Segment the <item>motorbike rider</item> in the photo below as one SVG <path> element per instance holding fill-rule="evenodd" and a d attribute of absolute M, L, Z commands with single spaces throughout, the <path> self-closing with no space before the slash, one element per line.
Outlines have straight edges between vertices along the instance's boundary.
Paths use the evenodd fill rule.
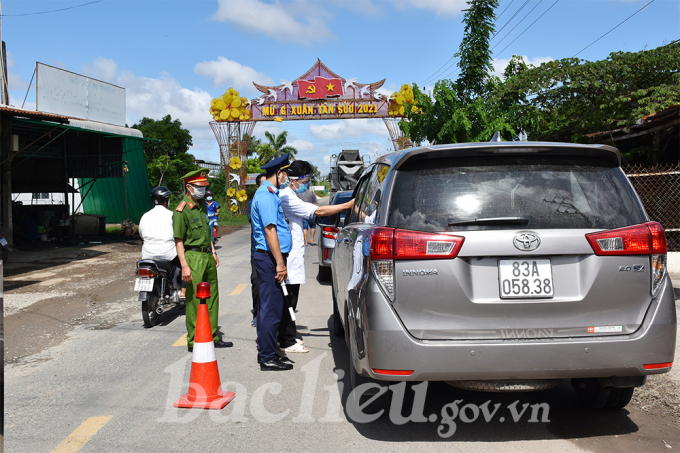
<path fill-rule="evenodd" d="M 212 191 L 208 190 L 206 192 L 206 204 L 208 212 L 209 225 L 210 227 L 213 243 L 217 242 L 216 241 L 215 229 L 218 225 L 218 220 L 220 209 L 220 205 L 213 199 L 213 195 Z"/>
<path fill-rule="evenodd" d="M 151 197 L 154 207 L 143 215 L 140 221 L 139 228 L 139 234 L 143 241 L 142 254 L 142 259 L 163 260 L 168 261 L 177 268 L 182 268 L 177 255 L 173 231 L 172 211 L 168 210 L 169 198 L 172 192 L 164 186 L 157 186 L 151 192 Z M 182 288 L 180 298 L 184 300 L 185 294 L 185 285 L 182 281 Z"/>

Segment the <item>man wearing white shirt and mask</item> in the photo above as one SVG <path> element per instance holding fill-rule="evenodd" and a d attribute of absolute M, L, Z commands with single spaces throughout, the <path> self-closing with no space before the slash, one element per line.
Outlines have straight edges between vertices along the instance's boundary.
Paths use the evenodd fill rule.
<path fill-rule="evenodd" d="M 309 219 L 315 216 L 329 216 L 350 208 L 354 205 L 354 200 L 339 205 L 321 206 L 304 202 L 298 198 L 297 194 L 304 193 L 308 188 L 311 180 L 312 166 L 307 161 L 297 160 L 289 165 L 289 185 L 279 191 L 280 200 L 284 214 L 288 220 L 292 238 L 292 248 L 288 256 L 287 265 L 288 275 L 286 283 L 288 293 L 287 306 L 283 311 L 283 315 L 279 328 L 278 341 L 280 346 L 285 352 L 302 353 L 308 352 L 302 341 L 296 340 L 296 329 L 295 322 L 291 319 L 288 307 L 296 310 L 300 286 L 305 283 L 305 273 L 304 256 L 305 246 L 303 232 L 303 219 Z"/>
<path fill-rule="evenodd" d="M 180 268 L 181 266 L 177 255 L 173 231 L 172 211 L 167 209 L 171 192 L 170 190 L 163 186 L 158 186 L 151 191 L 151 199 L 155 206 L 149 211 L 142 216 L 139 226 L 139 234 L 143 241 L 142 255 L 142 259 L 165 260 L 171 262 L 175 267 Z M 185 297 L 185 284 L 182 282 L 181 298 Z"/>

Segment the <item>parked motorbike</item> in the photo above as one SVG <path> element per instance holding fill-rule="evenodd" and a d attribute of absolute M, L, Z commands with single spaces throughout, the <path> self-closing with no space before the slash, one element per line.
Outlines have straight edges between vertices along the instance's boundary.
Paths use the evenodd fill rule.
<path fill-rule="evenodd" d="M 163 313 L 174 308 L 183 308 L 187 302 L 180 301 L 181 285 L 180 281 L 181 271 L 168 261 L 145 259 L 137 262 L 136 278 L 134 291 L 140 291 L 138 300 L 142 302 L 142 315 L 145 326 L 149 328 L 158 324 Z"/>

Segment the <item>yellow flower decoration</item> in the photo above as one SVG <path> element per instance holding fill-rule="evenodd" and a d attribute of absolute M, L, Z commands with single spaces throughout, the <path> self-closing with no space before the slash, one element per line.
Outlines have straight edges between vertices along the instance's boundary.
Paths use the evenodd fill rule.
<path fill-rule="evenodd" d="M 239 190 L 236 194 L 236 199 L 241 202 L 243 202 L 247 200 L 247 196 L 246 191 L 242 189 L 243 190 Z"/>
<path fill-rule="evenodd" d="M 241 161 L 239 157 L 232 157 L 229 165 L 232 169 L 236 170 L 241 168 Z"/>
<path fill-rule="evenodd" d="M 217 121 L 238 121 L 249 120 L 251 115 L 248 106 L 249 102 L 247 98 L 239 96 L 238 91 L 230 87 L 225 93 L 217 98 L 212 99 L 210 103 L 210 115 Z"/>
<path fill-rule="evenodd" d="M 230 187 L 230 188 L 227 189 L 227 195 L 230 197 L 234 197 L 236 190 L 235 189 Z"/>
<path fill-rule="evenodd" d="M 230 209 L 231 211 L 235 213 L 237 210 L 238 212 L 238 206 L 236 205 L 232 205 Z"/>

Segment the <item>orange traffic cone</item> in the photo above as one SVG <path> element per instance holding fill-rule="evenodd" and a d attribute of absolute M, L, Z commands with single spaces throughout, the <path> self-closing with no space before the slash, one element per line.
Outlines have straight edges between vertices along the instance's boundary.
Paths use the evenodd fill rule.
<path fill-rule="evenodd" d="M 189 389 L 187 393 L 174 403 L 174 407 L 183 408 L 223 409 L 235 396 L 235 392 L 222 392 L 220 378 L 216 358 L 208 310 L 205 300 L 210 297 L 210 285 L 205 282 L 197 284 L 197 291 L 196 295 L 201 301 L 198 307 L 195 337 L 192 360 Z"/>

